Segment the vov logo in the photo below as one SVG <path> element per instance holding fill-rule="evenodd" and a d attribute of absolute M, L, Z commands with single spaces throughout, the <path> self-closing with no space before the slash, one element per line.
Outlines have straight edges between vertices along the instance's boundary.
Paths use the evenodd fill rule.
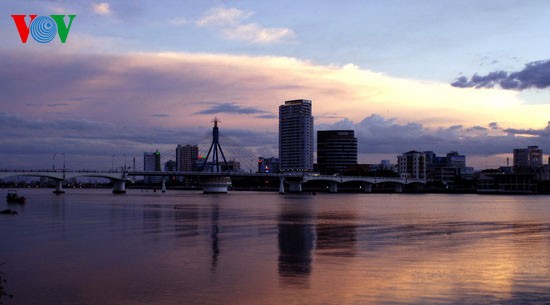
<path fill-rule="evenodd" d="M 65 43 L 74 19 L 77 15 L 68 15 L 69 19 L 68 26 L 65 22 L 65 15 L 55 15 L 45 16 L 29 15 L 30 19 L 29 25 L 25 22 L 25 18 L 27 15 L 11 15 L 14 21 L 20 36 L 22 43 L 27 43 L 29 33 L 36 42 L 41 43 L 48 43 L 54 39 L 57 33 L 62 44 Z"/>

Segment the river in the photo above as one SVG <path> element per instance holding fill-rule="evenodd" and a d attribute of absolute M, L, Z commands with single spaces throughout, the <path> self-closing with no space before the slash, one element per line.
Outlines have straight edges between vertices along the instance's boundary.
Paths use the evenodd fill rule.
<path fill-rule="evenodd" d="M 18 192 L 28 198 L 25 205 L 0 204 L 0 210 L 8 208 L 18 211 L 18 216 L 0 215 L 0 271 L 6 280 L 5 289 L 13 298 L 2 297 L 5 304 L 330 304 L 550 304 L 550 196 L 515 196 L 420 194 L 287 194 L 248 192 L 233 192 L 222 195 L 207 195 L 191 191 L 146 192 L 130 189 L 127 195 L 112 195 L 109 190 L 68 189 L 66 194 L 57 196 L 45 189 L 23 189 Z"/>

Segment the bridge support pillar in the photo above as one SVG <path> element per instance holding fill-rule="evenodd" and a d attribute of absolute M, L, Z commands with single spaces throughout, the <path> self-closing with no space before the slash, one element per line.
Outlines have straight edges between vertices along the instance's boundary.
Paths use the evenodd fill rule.
<path fill-rule="evenodd" d="M 289 181 L 289 191 L 292 192 L 302 192 L 302 183 L 299 181 Z"/>
<path fill-rule="evenodd" d="M 166 192 L 166 188 L 165 179 L 166 181 L 165 177 L 163 177 L 161 189 L 162 193 L 165 193 Z"/>
<path fill-rule="evenodd" d="M 338 189 L 337 185 L 339 185 L 335 182 L 331 182 L 329 186 L 329 192 L 332 193 L 337 193 Z"/>
<path fill-rule="evenodd" d="M 401 184 L 396 184 L 395 188 L 395 192 L 398 193 L 402 193 L 403 189 L 403 185 Z"/>
<path fill-rule="evenodd" d="M 52 192 L 57 195 L 62 194 L 66 193 L 65 192 L 64 190 L 63 192 L 63 180 L 57 180 L 55 181 L 56 183 L 56 190 Z"/>
<path fill-rule="evenodd" d="M 120 180 L 116 180 L 114 181 L 113 194 L 124 194 L 126 193 L 125 184 L 127 182 Z"/>
<path fill-rule="evenodd" d="M 280 194 L 284 194 L 285 193 L 284 184 L 284 177 L 279 177 L 280 183 L 279 188 L 279 192 Z"/>
<path fill-rule="evenodd" d="M 367 184 L 363 185 L 363 191 L 364 193 L 368 193 L 372 192 L 372 185 L 370 184 Z"/>

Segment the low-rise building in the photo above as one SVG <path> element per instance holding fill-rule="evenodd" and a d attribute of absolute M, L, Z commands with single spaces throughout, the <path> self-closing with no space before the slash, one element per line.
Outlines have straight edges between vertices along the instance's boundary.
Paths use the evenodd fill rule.
<path fill-rule="evenodd" d="M 406 179 L 426 179 L 426 155 L 422 152 L 414 151 L 410 151 L 398 156 L 398 173 L 401 178 Z"/>
<path fill-rule="evenodd" d="M 279 159 L 274 157 L 269 158 L 259 157 L 258 160 L 258 172 L 261 173 L 278 173 L 279 171 Z"/>

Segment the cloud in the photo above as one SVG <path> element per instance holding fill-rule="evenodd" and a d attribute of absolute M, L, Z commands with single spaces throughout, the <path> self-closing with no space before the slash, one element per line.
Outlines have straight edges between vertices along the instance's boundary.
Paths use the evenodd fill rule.
<path fill-rule="evenodd" d="M 253 12 L 245 12 L 241 10 L 234 8 L 230 8 L 218 7 L 212 9 L 203 17 L 196 22 L 197 25 L 202 26 L 217 26 L 221 27 L 226 26 L 236 26 L 240 24 L 240 23 L 254 14 Z"/>
<path fill-rule="evenodd" d="M 255 43 L 273 43 L 282 41 L 285 39 L 294 37 L 294 33 L 292 30 L 285 28 L 266 28 L 254 23 L 249 24 L 245 24 L 223 30 L 224 35 L 229 39 L 247 41 Z"/>
<path fill-rule="evenodd" d="M 485 154 L 510 152 L 512 148 L 548 143 L 541 133 L 536 127 L 547 123 L 550 105 L 526 105 L 516 92 L 493 89 L 458 89 L 445 84 L 397 78 L 353 65 L 323 65 L 287 57 L 189 53 L 126 53 L 111 54 L 38 52 L 31 50 L 16 52 L 0 51 L 0 55 L 4 60 L 0 68 L 0 132 L 2 139 L 0 153 L 0 168 L 17 163 L 39 164 L 51 159 L 47 151 L 58 150 L 85 155 L 91 164 L 95 154 L 105 157 L 107 166 L 111 164 L 110 155 L 123 153 L 136 155 L 152 149 L 173 149 L 176 144 L 191 143 L 212 130 L 211 120 L 214 114 L 221 119 L 220 129 L 221 133 L 238 133 L 242 146 L 264 156 L 277 154 L 277 108 L 286 100 L 305 98 L 313 100 L 313 114 L 318 128 L 357 129 L 363 154 L 389 154 L 392 161 L 395 154 L 413 149 L 438 151 L 457 150 L 464 153 Z M 19 148 L 26 154 L 17 154 Z"/>
<path fill-rule="evenodd" d="M 294 38 L 295 34 L 291 29 L 285 28 L 268 28 L 256 23 L 245 23 L 244 21 L 253 15 L 255 12 L 247 12 L 234 8 L 218 7 L 210 10 L 204 17 L 196 21 L 197 25 L 202 27 L 206 26 L 213 27 L 220 29 L 224 37 L 228 39 L 244 41 L 253 43 L 264 44 L 275 43 Z"/>
<path fill-rule="evenodd" d="M 55 13 L 57 14 L 61 14 L 66 15 L 64 14 L 69 14 L 69 13 L 66 8 L 59 6 L 50 6 L 49 9 Z"/>
<path fill-rule="evenodd" d="M 47 107 L 60 107 L 69 106 L 69 104 L 65 103 L 53 103 L 51 104 L 47 104 Z"/>
<path fill-rule="evenodd" d="M 549 123 L 545 128 L 539 129 L 531 129 L 533 128 L 524 129 L 508 128 L 504 129 L 504 131 L 510 134 L 524 136 L 534 136 L 538 138 L 550 138 L 550 121 Z"/>
<path fill-rule="evenodd" d="M 92 3 L 92 8 L 93 12 L 99 15 L 107 15 L 111 14 L 110 6 L 109 3 L 105 2 L 100 2 L 102 3 Z"/>
<path fill-rule="evenodd" d="M 162 152 L 163 162 L 175 158 L 175 148 L 177 144 L 193 144 L 207 149 L 211 140 L 210 130 L 205 128 L 165 128 L 146 126 L 138 126 L 126 127 L 102 121 L 95 121 L 83 119 L 33 120 L 17 114 L 0 113 L 0 131 L 3 136 L 0 140 L 0 168 L 38 168 L 51 167 L 52 154 L 65 153 L 70 162 L 69 167 L 73 169 L 109 169 L 112 161 L 112 155 L 134 157 L 140 162 L 143 152 L 158 149 Z M 220 140 L 223 144 L 224 151 L 227 158 L 238 159 L 246 169 L 252 168 L 258 155 L 276 152 L 277 133 L 244 129 L 224 128 L 220 134 Z"/>
<path fill-rule="evenodd" d="M 216 103 L 216 104 L 206 109 L 195 112 L 195 114 L 218 114 L 222 113 L 243 114 L 247 114 L 266 113 L 266 111 L 252 107 L 244 107 L 235 103 Z"/>
<path fill-rule="evenodd" d="M 269 119 L 273 119 L 278 118 L 278 116 L 274 114 L 263 114 L 265 115 L 259 115 L 254 117 L 256 118 Z"/>
<path fill-rule="evenodd" d="M 356 123 L 346 119 L 331 124 L 318 126 L 318 130 L 343 129 L 350 129 L 355 131 L 359 146 L 359 152 L 363 154 L 383 154 L 396 155 L 410 150 L 427 151 L 434 151 L 439 154 L 444 154 L 450 151 L 458 151 L 466 155 L 489 156 L 503 154 L 510 154 L 514 148 L 523 147 L 529 145 L 537 145 L 550 147 L 550 126 L 540 129 L 522 129 L 508 128 L 495 131 L 479 126 L 470 127 L 461 125 L 444 126 L 436 128 L 429 128 L 418 122 L 399 123 L 396 119 L 384 117 L 376 113 Z"/>
<path fill-rule="evenodd" d="M 318 118 L 335 119 L 341 119 L 345 118 L 341 115 L 336 113 L 327 113 L 325 114 L 319 114 L 315 115 L 315 118 L 320 119 Z"/>
<path fill-rule="evenodd" d="M 188 20 L 186 18 L 182 17 L 178 17 L 170 20 L 170 24 L 174 26 L 180 26 L 184 25 L 188 23 Z"/>
<path fill-rule="evenodd" d="M 548 122 L 549 105 L 532 105 L 527 107 L 514 91 L 459 89 L 444 84 L 396 78 L 352 65 L 322 65 L 287 57 L 186 53 L 132 53 L 128 54 L 52 53 L 16 52 L 0 51 L 4 64 L 0 66 L 0 86 L 2 111 L 14 113 L 24 113 L 44 119 L 55 118 L 54 109 L 61 109 L 69 114 L 79 113 L 89 117 L 131 125 L 138 119 L 145 124 L 159 124 L 163 126 L 208 125 L 211 114 L 225 113 L 224 124 L 235 125 L 242 124 L 242 114 L 276 114 L 279 105 L 286 100 L 305 98 L 313 100 L 313 111 L 318 123 L 333 122 L 345 117 L 357 121 L 373 113 L 378 113 L 401 120 L 416 120 L 426 125 L 459 124 L 474 126 L 486 120 L 502 122 L 526 129 L 534 122 Z M 273 128 L 272 121 L 250 116 L 246 123 L 264 128 Z M 175 119 L 159 120 L 150 114 L 169 113 Z M 69 104 L 64 107 L 47 107 L 48 104 Z M 237 102 L 218 102 L 221 98 Z"/>
<path fill-rule="evenodd" d="M 210 128 L 166 128 L 146 126 L 135 126 L 127 127 L 104 121 L 81 119 L 35 120 L 16 114 L 0 113 L 0 132 L 4 135 L 0 141 L 0 155 L 3 161 L 2 168 L 7 168 L 29 157 L 34 161 L 20 165 L 26 168 L 49 165 L 53 153 L 66 153 L 70 158 L 72 168 L 82 169 L 99 168 L 109 168 L 113 154 L 140 158 L 144 151 L 159 149 L 167 160 L 173 157 L 173 151 L 177 144 L 197 144 L 204 149 L 208 148 L 211 139 Z M 536 145 L 550 148 L 550 125 L 540 129 L 507 128 L 496 131 L 479 126 L 454 125 L 431 128 L 417 122 L 400 123 L 394 118 L 386 118 L 378 114 L 373 114 L 356 123 L 348 119 L 343 119 L 332 124 L 317 124 L 315 130 L 353 129 L 358 139 L 360 155 L 385 155 L 387 159 L 394 160 L 396 155 L 412 150 L 424 151 L 430 150 L 442 155 L 453 150 L 469 156 L 490 156 L 511 153 L 514 148 Z M 278 136 L 276 129 L 266 131 L 257 129 L 227 128 L 221 126 L 220 139 L 227 157 L 250 163 L 245 166 L 251 168 L 257 156 L 276 156 Z"/>
<path fill-rule="evenodd" d="M 522 90 L 534 88 L 539 89 L 545 89 L 550 87 L 550 60 L 530 62 L 520 71 L 516 72 L 498 71 L 492 72 L 486 75 L 482 76 L 475 74 L 469 79 L 464 76 L 460 77 L 454 82 L 451 85 L 455 87 L 464 88 L 492 88 L 498 86 L 504 89 L 517 90 Z"/>

